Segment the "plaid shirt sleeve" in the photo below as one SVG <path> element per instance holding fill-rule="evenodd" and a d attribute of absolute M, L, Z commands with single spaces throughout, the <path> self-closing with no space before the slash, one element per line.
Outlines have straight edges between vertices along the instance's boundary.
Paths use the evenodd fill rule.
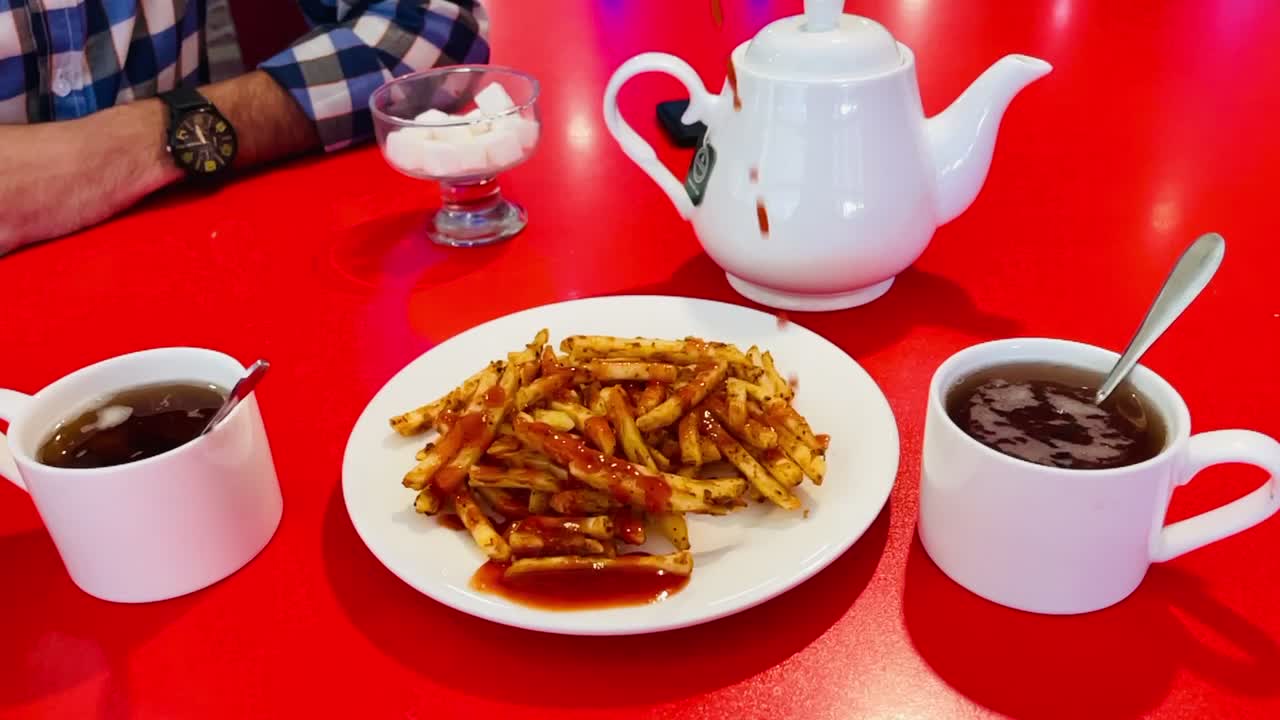
<path fill-rule="evenodd" d="M 259 65 L 290 93 L 304 112 L 313 120 L 326 151 L 332 151 L 373 137 L 373 124 L 367 101 L 374 90 L 392 77 L 437 66 L 464 63 L 486 63 L 489 58 L 487 15 L 478 0 L 378 0 L 359 2 L 348 0 L 299 0 L 304 13 L 315 28 L 284 51 Z"/>

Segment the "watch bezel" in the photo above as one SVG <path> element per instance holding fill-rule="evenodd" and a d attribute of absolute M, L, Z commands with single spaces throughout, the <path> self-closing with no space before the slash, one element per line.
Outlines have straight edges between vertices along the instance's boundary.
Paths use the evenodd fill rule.
<path fill-rule="evenodd" d="M 238 136 L 234 127 L 220 111 L 210 103 L 198 107 L 179 109 L 175 108 L 171 114 L 172 119 L 165 135 L 166 149 L 176 166 L 182 170 L 190 177 L 205 179 L 214 179 L 220 177 L 230 170 L 238 154 Z M 226 158 L 226 162 L 211 171 L 204 170 L 193 163 L 189 164 L 183 162 L 179 154 L 177 133 L 191 118 L 203 113 L 210 115 L 214 123 L 220 121 L 226 124 L 225 135 L 229 138 L 231 146 L 231 154 Z"/>

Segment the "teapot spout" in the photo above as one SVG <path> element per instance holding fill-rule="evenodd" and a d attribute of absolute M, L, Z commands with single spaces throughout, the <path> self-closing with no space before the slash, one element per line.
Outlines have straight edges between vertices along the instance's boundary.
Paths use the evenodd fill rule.
<path fill-rule="evenodd" d="M 943 224 L 953 219 L 970 206 L 979 192 L 989 170 L 999 123 L 1009 103 L 1016 94 L 1032 82 L 1050 72 L 1052 66 L 1043 60 L 1023 55 L 1008 55 L 998 61 L 977 78 L 947 109 L 925 122 L 926 135 L 931 151 L 936 172 L 938 223 Z"/>

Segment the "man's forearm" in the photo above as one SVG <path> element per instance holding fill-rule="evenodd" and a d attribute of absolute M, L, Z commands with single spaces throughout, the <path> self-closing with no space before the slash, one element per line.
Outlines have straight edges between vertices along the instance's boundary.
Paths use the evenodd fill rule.
<path fill-rule="evenodd" d="M 227 117 L 236 131 L 239 144 L 235 167 L 247 167 L 299 154 L 320 147 L 313 122 L 306 116 L 287 92 L 266 73 L 259 69 L 244 75 L 200 88 L 201 92 Z"/>
<path fill-rule="evenodd" d="M 184 177 L 164 146 L 169 114 L 162 100 L 151 98 L 111 108 L 76 120 L 21 126 L 0 126 L 0 198 L 0 255 L 27 243 L 67 234 L 101 221 L 131 206 L 145 196 Z M 237 132 L 239 150 L 233 167 L 243 168 L 298 154 L 320 146 L 313 124 L 292 99 L 266 72 L 256 71 L 199 89 L 229 120 Z"/>
<path fill-rule="evenodd" d="M 313 123 L 288 94 L 265 72 L 255 70 L 242 76 L 198 88 L 228 119 L 236 132 L 239 148 L 233 167 L 243 168 L 302 153 L 319 146 Z M 160 99 L 151 98 L 110 109 L 84 119 L 97 125 L 99 131 L 128 127 L 135 131 L 117 135 L 117 142 L 128 146 L 120 148 L 127 156 L 173 169 L 173 172 L 145 172 L 139 181 L 152 186 L 157 176 L 170 183 L 182 177 L 163 146 L 168 123 L 168 110 Z M 153 191 L 157 187 L 146 187 L 141 194 Z"/>

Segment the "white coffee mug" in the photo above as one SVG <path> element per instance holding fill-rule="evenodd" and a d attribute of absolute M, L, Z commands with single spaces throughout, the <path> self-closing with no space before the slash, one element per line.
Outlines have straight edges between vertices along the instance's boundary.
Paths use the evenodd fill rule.
<path fill-rule="evenodd" d="M 76 416 L 120 390 L 149 384 L 195 380 L 230 388 L 246 370 L 236 359 L 215 351 L 193 348 L 162 348 L 120 356 L 86 367 L 58 380 L 31 396 L 0 388 L 0 418 L 9 422 L 7 452 L 0 441 L 0 473 L 30 494 L 74 582 L 87 593 L 112 602 L 143 602 L 172 598 L 203 588 L 235 572 L 265 547 L 277 528 L 282 512 L 282 499 L 262 418 L 255 397 L 249 396 L 212 432 L 161 455 L 126 464 L 94 469 L 68 469 L 43 465 L 34 458 L 56 424 Z"/>
<path fill-rule="evenodd" d="M 1251 527 L 1274 514 L 1280 506 L 1280 442 L 1253 431 L 1229 430 L 1190 435 L 1190 417 L 1185 402 L 1166 381 L 1142 365 L 1135 368 L 1129 381 L 1167 423 L 1166 446 L 1156 457 L 1134 465 L 1102 470 L 1077 470 L 1037 465 L 997 452 L 967 435 L 949 417 L 945 408 L 948 390 L 977 371 L 1006 363 L 1050 362 L 1107 372 L 1117 359 L 1116 353 L 1079 343 L 1049 339 L 1011 339 L 980 344 L 957 353 L 940 366 L 930 383 L 922 464 L 919 534 L 927 553 L 949 577 L 976 594 L 1002 605 L 1038 613 L 1067 614 L 1098 610 L 1124 599 L 1138 586 L 1151 564 L 1168 560 Z M 1167 526 L 1163 524 L 1172 493 L 1206 467 L 1223 463 L 1247 463 L 1271 473 L 1267 483 L 1247 495 L 1213 510 Z"/>

